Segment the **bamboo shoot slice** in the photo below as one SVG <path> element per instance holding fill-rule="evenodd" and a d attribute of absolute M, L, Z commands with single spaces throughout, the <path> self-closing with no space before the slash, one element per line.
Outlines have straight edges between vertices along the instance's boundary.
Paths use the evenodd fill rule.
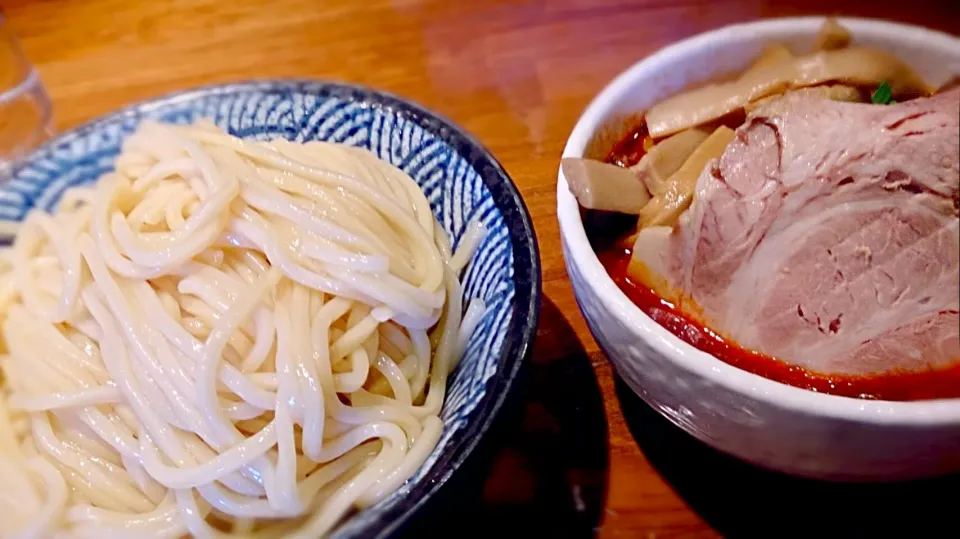
<path fill-rule="evenodd" d="M 751 114 L 756 110 L 762 108 L 783 97 L 788 94 L 801 94 L 835 101 L 852 102 L 867 102 L 869 96 L 859 89 L 851 86 L 843 85 L 824 85 L 787 91 L 785 94 L 766 97 L 745 105 L 744 109 L 747 114 Z"/>
<path fill-rule="evenodd" d="M 787 63 L 795 58 L 792 52 L 783 44 L 776 43 L 766 46 L 764 49 L 748 70 L 741 75 L 741 79 L 768 68 Z"/>
<path fill-rule="evenodd" d="M 831 17 L 826 19 L 821 28 L 816 39 L 815 46 L 816 50 L 836 50 L 844 48 L 850 44 L 852 37 L 849 31 L 837 22 L 834 18 Z"/>
<path fill-rule="evenodd" d="M 651 108 L 646 115 L 648 130 L 651 136 L 658 139 L 689 128 L 716 120 L 727 114 L 741 109 L 748 103 L 787 90 L 835 82 L 856 86 L 875 86 L 886 80 L 895 95 L 929 95 L 930 90 L 921 78 L 906 64 L 891 54 L 871 48 L 853 47 L 839 50 L 818 52 L 810 55 L 799 57 L 792 61 L 761 70 L 734 82 L 710 85 L 670 97 Z"/>
<path fill-rule="evenodd" d="M 682 212 L 688 208 L 692 200 L 697 181 L 709 161 L 720 157 L 734 136 L 734 131 L 726 126 L 721 126 L 716 129 L 691 155 L 683 165 L 668 179 L 665 191 L 651 199 L 640 212 L 640 229 L 653 226 L 673 226 Z"/>
<path fill-rule="evenodd" d="M 580 158 L 564 158 L 561 162 L 561 169 L 568 183 L 570 190 L 583 208 L 637 215 L 650 199 L 650 195 L 634 171 L 599 161 Z"/>
<path fill-rule="evenodd" d="M 665 184 L 668 178 L 677 171 L 703 141 L 710 135 L 709 131 L 701 128 L 693 128 L 673 135 L 656 144 L 645 154 L 634 168 L 639 178 L 643 182 L 650 193 L 655 196 L 663 192 Z"/>

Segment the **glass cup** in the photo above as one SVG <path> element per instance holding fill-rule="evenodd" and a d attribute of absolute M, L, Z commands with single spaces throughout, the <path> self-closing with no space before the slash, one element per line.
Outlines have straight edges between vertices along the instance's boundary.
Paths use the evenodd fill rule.
<path fill-rule="evenodd" d="M 5 179 L 13 162 L 52 134 L 52 118 L 50 101 L 37 72 L 27 59 L 5 20 L 0 12 L 0 181 Z"/>

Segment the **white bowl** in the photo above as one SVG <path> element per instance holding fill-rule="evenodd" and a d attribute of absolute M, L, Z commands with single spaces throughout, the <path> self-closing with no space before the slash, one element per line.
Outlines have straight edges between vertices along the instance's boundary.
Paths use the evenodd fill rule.
<path fill-rule="evenodd" d="M 640 397 L 678 426 L 711 446 L 760 466 L 802 476 L 839 480 L 889 480 L 913 478 L 960 471 L 960 399 L 908 402 L 872 401 L 828 395 L 785 385 L 739 369 L 689 345 L 653 321 L 627 298 L 606 272 L 588 242 L 576 200 L 569 191 L 563 173 L 558 174 L 558 214 L 567 269 L 581 309 L 594 336 L 620 375 Z M 602 90 L 579 119 L 565 147 L 563 157 L 601 157 L 629 125 L 629 118 L 681 89 L 743 70 L 767 43 L 778 41 L 805 51 L 811 47 L 823 17 L 769 20 L 726 27 L 681 41 L 633 65 Z M 840 19 L 851 30 L 855 42 L 885 49 L 909 62 L 932 83 L 939 83 L 960 72 L 960 38 L 926 29 L 894 23 L 857 19 Z"/>

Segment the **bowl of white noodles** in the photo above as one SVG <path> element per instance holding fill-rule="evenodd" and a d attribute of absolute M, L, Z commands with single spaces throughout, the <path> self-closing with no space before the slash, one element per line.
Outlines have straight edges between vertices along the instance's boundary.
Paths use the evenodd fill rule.
<path fill-rule="evenodd" d="M 397 97 L 350 85 L 305 81 L 262 81 L 200 88 L 135 105 L 63 134 L 14 165 L 0 189 L 0 461 L 0 537 L 374 537 L 387 536 L 430 500 L 472 453 L 502 407 L 533 344 L 540 296 L 539 255 L 529 215 L 505 170 L 478 143 L 445 120 Z"/>

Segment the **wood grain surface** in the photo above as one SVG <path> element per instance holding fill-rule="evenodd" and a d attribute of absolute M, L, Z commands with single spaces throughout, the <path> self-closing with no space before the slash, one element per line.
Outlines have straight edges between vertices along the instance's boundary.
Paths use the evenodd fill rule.
<path fill-rule="evenodd" d="M 960 29 L 960 2 L 819 0 L 803 2 L 708 0 L 259 0 L 47 0 L 1 0 L 7 19 L 52 95 L 58 128 L 66 129 L 128 103 L 195 85 L 263 77 L 310 77 L 363 83 L 411 98 L 448 117 L 477 136 L 499 158 L 518 185 L 533 216 L 542 251 L 544 303 L 531 380 L 517 424 L 500 436 L 489 479 L 451 494 L 458 502 L 422 521 L 428 536 L 455 525 L 456 535 L 564 537 L 654 538 L 886 536 L 897 532 L 916 537 L 937 511 L 952 514 L 944 499 L 956 499 L 956 482 L 874 486 L 831 485 L 783 477 L 752 468 L 700 445 L 645 407 L 619 385 L 579 314 L 564 269 L 555 214 L 555 186 L 559 156 L 570 130 L 590 98 L 619 71 L 668 43 L 725 24 L 773 16 L 832 13 L 897 19 L 957 33 Z M 953 490 L 940 497 L 930 495 L 932 485 Z M 952 536 L 958 536 L 956 520 L 944 520 Z"/>

